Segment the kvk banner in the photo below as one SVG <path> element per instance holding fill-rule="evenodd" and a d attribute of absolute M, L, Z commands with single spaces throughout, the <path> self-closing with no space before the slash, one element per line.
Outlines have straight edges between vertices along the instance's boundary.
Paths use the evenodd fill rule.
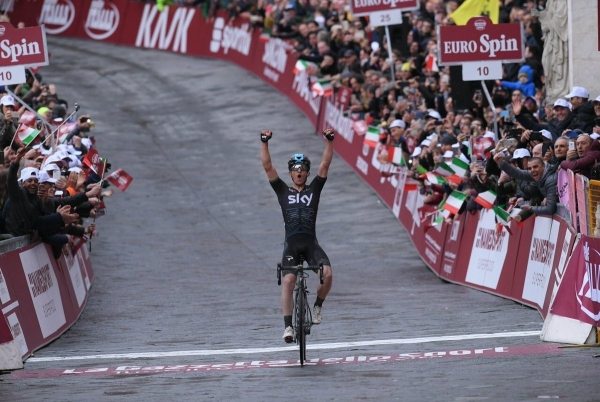
<path fill-rule="evenodd" d="M 438 49 L 439 55 L 438 60 L 439 64 L 445 65 L 460 64 L 464 62 L 497 61 L 510 62 L 518 62 L 524 60 L 523 30 L 520 23 L 493 24 L 488 17 L 473 17 L 465 26 L 438 26 Z"/>
<path fill-rule="evenodd" d="M 575 248 L 569 261 L 553 304 L 551 308 L 551 313 L 574 319 L 596 326 L 600 326 L 600 239 L 583 235 Z"/>

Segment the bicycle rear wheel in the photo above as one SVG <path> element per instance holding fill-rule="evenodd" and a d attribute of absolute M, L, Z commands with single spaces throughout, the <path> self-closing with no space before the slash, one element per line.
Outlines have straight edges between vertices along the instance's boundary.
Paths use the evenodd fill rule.
<path fill-rule="evenodd" d="M 297 289 L 295 309 L 296 317 L 296 325 L 295 329 L 296 335 L 296 340 L 299 346 L 300 362 L 301 366 L 303 366 L 306 359 L 306 344 L 305 323 L 306 295 L 302 289 Z"/>

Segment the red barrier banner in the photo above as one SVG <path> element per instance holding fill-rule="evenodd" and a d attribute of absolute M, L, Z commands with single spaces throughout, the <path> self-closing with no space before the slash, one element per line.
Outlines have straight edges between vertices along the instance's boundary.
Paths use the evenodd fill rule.
<path fill-rule="evenodd" d="M 600 239 L 590 237 L 583 235 L 575 247 L 567 266 L 551 309 L 553 314 L 575 319 L 596 326 L 600 326 Z"/>
<path fill-rule="evenodd" d="M 457 272 L 458 264 L 458 260 L 461 255 L 466 255 L 470 254 L 468 250 L 465 249 L 464 244 L 469 244 L 464 241 L 463 236 L 466 226 L 467 218 L 475 214 L 461 214 L 448 224 L 445 241 L 444 251 L 442 261 L 441 269 L 439 273 L 440 276 L 450 281 L 458 281 Z"/>
<path fill-rule="evenodd" d="M 438 275 L 440 274 L 445 253 L 446 237 L 447 232 L 450 225 L 445 223 L 437 225 L 433 223 L 436 213 L 427 218 L 424 223 L 424 246 L 423 253 L 428 264 L 433 271 Z"/>
<path fill-rule="evenodd" d="M 448 250 L 455 250 L 457 254 L 456 261 L 452 274 L 447 278 L 456 283 L 460 283 L 465 284 L 469 263 L 474 249 L 470 246 L 474 244 L 477 233 L 478 224 L 481 218 L 480 216 L 481 210 L 473 214 L 463 214 L 460 218 L 465 221 L 460 237 L 460 244 L 451 244 Z M 464 245 L 469 245 L 468 247 Z"/>
<path fill-rule="evenodd" d="M 295 57 L 291 56 L 292 48 L 287 42 L 278 38 L 271 38 L 267 36 L 258 35 L 254 43 L 257 49 L 254 63 L 247 67 L 257 75 L 280 91 L 283 91 L 291 86 L 293 75 L 293 68 L 295 61 Z"/>
<path fill-rule="evenodd" d="M 122 29 L 119 31 L 123 26 L 120 21 L 125 17 L 129 0 L 121 0 L 103 1 L 93 0 L 84 5 L 82 10 L 83 14 L 82 21 L 85 21 L 83 25 L 83 32 L 87 38 L 98 41 L 106 41 L 118 44 L 121 38 Z"/>
<path fill-rule="evenodd" d="M 0 255 L 0 304 L 2 308 L 3 316 L 8 324 L 13 339 L 17 342 L 22 356 L 27 356 L 35 350 L 57 338 L 73 324 L 81 313 L 86 302 L 93 277 L 89 256 L 85 247 L 81 247 L 73 254 L 69 246 L 66 247 L 67 251 L 58 261 L 53 258 L 49 247 L 41 242 L 20 249 Z"/>
<path fill-rule="evenodd" d="M 546 317 L 552 301 L 558 290 L 559 285 L 565 270 L 568 256 L 571 254 L 573 244 L 575 240 L 574 232 L 572 230 L 563 220 L 557 219 L 557 221 L 560 225 L 559 233 L 557 243 L 557 248 L 551 273 L 551 277 L 548 284 L 544 302 L 541 309 L 542 316 Z"/>
<path fill-rule="evenodd" d="M 123 25 L 122 36 L 120 40 L 121 44 L 143 48 L 169 51 L 177 53 L 201 56 L 209 55 L 208 47 L 213 43 L 207 39 L 212 37 L 211 32 L 213 27 L 203 21 L 199 9 L 194 7 L 176 7 L 172 6 L 166 7 L 162 12 L 158 10 L 155 4 L 149 3 L 143 4 L 130 2 L 127 10 L 126 19 L 127 23 Z M 217 46 L 215 52 L 220 50 L 222 37 L 218 37 L 218 33 L 222 35 L 223 27 L 219 25 L 213 29 L 218 32 L 213 34 L 219 39 L 214 41 Z M 240 44 L 238 46 L 245 49 L 248 45 Z M 199 40 L 193 38 L 204 38 Z"/>
<path fill-rule="evenodd" d="M 55 35 L 76 36 L 80 36 L 80 22 L 83 21 L 83 13 L 82 0 L 44 0 L 40 11 L 37 17 L 38 24 L 44 24 L 45 28 L 47 34 Z M 29 11 L 34 11 L 30 9 Z"/>

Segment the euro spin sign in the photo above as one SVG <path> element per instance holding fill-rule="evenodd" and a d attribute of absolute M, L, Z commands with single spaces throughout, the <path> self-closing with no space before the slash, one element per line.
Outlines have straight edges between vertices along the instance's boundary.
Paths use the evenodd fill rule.
<path fill-rule="evenodd" d="M 29 27 L 18 29 L 14 28 L 10 23 L 2 22 L 0 25 L 0 68 L 4 67 L 21 66 L 34 67 L 48 65 L 48 57 L 45 32 L 42 26 Z"/>
<path fill-rule="evenodd" d="M 379 11 L 400 10 L 413 10 L 419 8 L 418 0 L 351 0 L 352 12 L 355 16 L 367 15 L 370 13 Z"/>
<path fill-rule="evenodd" d="M 524 45 L 522 24 L 518 23 L 494 24 L 488 17 L 473 17 L 465 26 L 438 26 L 438 40 L 439 64 L 444 65 L 460 64 L 464 62 L 481 62 L 486 61 L 519 62 L 524 60 Z"/>

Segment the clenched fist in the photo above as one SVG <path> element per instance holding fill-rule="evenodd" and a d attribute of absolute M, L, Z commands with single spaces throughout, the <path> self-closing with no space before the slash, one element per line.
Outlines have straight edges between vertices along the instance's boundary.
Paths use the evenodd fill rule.
<path fill-rule="evenodd" d="M 322 135 L 329 141 L 333 141 L 335 137 L 335 133 L 333 129 L 331 128 L 327 128 L 322 131 Z"/>
<path fill-rule="evenodd" d="M 260 138 L 263 143 L 267 143 L 271 138 L 273 134 L 271 130 L 262 130 L 260 133 Z"/>

